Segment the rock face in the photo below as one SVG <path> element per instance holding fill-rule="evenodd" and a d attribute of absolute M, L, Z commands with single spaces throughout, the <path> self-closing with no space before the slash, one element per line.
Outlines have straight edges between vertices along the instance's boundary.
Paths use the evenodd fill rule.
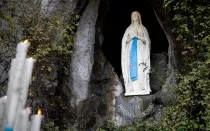
<path fill-rule="evenodd" d="M 77 31 L 76 38 L 74 45 L 74 54 L 72 57 L 70 69 L 71 75 L 70 81 L 71 90 L 73 95 L 71 103 L 74 105 L 78 106 L 80 102 L 86 99 L 88 95 L 88 88 L 92 71 L 92 69 L 94 61 L 93 55 L 94 51 L 95 35 L 95 28 L 98 12 L 99 1 L 95 0 L 92 0 L 88 5 L 79 23 L 79 26 Z"/>
<path fill-rule="evenodd" d="M 7 86 L 8 76 L 8 72 L 10 65 L 10 59 L 12 58 L 7 59 L 9 58 L 1 57 L 0 64 L 0 75 L 1 73 L 0 78 L 0 84 L 1 82 L 0 89 L 0 96 L 1 96 L 5 95 L 5 91 L 2 90 L 5 90 L 6 84 Z"/>
<path fill-rule="evenodd" d="M 151 57 L 152 73 L 150 74 L 151 78 L 151 86 L 153 94 L 145 96 L 140 96 L 124 97 L 124 93 L 123 80 L 118 77 L 115 71 L 112 66 L 107 60 L 101 48 L 103 41 L 102 24 L 103 26 L 102 20 L 104 16 L 100 16 L 104 13 L 106 8 L 104 8 L 106 2 L 97 0 L 90 0 L 82 15 L 77 32 L 75 39 L 74 48 L 74 54 L 71 59 L 70 72 L 70 84 L 69 89 L 71 90 L 70 103 L 76 114 L 74 119 L 74 123 L 73 127 L 81 129 L 88 129 L 95 128 L 102 125 L 108 119 L 114 120 L 117 125 L 129 125 L 137 119 L 144 119 L 151 115 L 156 120 L 160 119 L 162 113 L 161 108 L 161 103 L 165 101 L 164 93 L 168 93 L 168 89 L 164 87 L 162 91 L 163 85 L 168 86 L 172 86 L 165 81 L 169 76 L 172 77 L 173 75 L 166 73 L 171 71 L 173 67 L 169 66 L 173 57 L 170 57 L 169 61 L 167 61 L 167 56 L 161 53 L 157 54 L 152 54 Z M 173 48 L 171 48 L 172 44 L 169 49 L 169 53 L 173 55 Z"/>
<path fill-rule="evenodd" d="M 162 87 L 165 83 L 165 82 L 167 75 L 167 56 L 163 54 L 151 54 L 151 62 L 152 70 L 151 68 L 151 73 L 150 77 L 151 76 L 150 80 L 152 91 L 153 93 L 158 91 L 162 89 Z"/>
<path fill-rule="evenodd" d="M 74 49 L 74 55 L 71 60 L 70 77 L 70 89 L 72 94 L 71 99 L 71 105 L 76 111 L 75 125 L 72 126 L 81 129 L 87 129 L 100 126 L 108 119 L 115 120 L 115 98 L 121 94 L 122 90 L 122 86 L 117 75 L 114 70 L 110 64 L 106 59 L 103 53 L 100 48 L 103 41 L 103 37 L 101 34 L 99 37 L 100 27 L 96 23 L 99 6 L 99 1 L 95 0 L 91 0 L 85 10 L 80 21 L 75 40 Z M 83 124 L 77 124 L 81 122 Z"/>

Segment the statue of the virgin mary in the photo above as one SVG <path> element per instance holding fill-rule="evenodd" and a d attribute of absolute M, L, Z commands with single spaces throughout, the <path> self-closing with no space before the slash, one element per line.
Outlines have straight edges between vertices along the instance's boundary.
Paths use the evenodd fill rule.
<path fill-rule="evenodd" d="M 131 24 L 126 30 L 123 37 L 122 42 L 121 58 L 122 74 L 124 79 L 125 89 L 125 96 L 136 95 L 146 95 L 151 93 L 149 77 L 150 69 L 150 46 L 151 48 L 150 42 L 149 35 L 146 28 L 142 25 L 141 17 L 139 12 L 135 11 L 131 13 Z"/>

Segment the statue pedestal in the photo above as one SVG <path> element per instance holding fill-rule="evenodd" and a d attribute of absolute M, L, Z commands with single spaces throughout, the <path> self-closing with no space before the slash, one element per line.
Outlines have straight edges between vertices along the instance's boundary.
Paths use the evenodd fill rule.
<path fill-rule="evenodd" d="M 150 91 L 143 91 L 139 92 L 127 92 L 123 95 L 126 96 L 131 96 L 144 95 L 150 95 Z"/>
<path fill-rule="evenodd" d="M 137 120 L 143 120 L 148 116 L 153 113 L 154 107 L 153 103 L 152 102 L 152 96 L 140 96 L 124 97 L 121 93 L 121 96 L 117 97 L 116 100 L 116 124 L 121 126 L 125 126 L 130 125 Z"/>

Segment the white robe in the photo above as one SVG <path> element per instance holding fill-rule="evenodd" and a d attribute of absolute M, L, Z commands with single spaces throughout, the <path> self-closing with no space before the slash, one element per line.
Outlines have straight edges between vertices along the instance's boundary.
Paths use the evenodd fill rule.
<path fill-rule="evenodd" d="M 123 78 L 124 78 L 125 90 L 125 96 L 136 95 L 145 95 L 150 94 L 151 91 L 150 86 L 149 78 L 150 68 L 150 41 L 148 33 L 145 27 L 138 25 L 140 26 L 136 26 L 130 25 L 126 30 L 123 37 L 122 42 L 121 62 Z M 138 33 L 138 36 L 144 37 L 146 42 L 144 43 L 140 40 L 138 38 L 137 43 L 137 61 L 138 65 L 137 67 L 138 75 L 138 79 L 134 81 L 131 80 L 130 75 L 130 54 L 132 42 L 132 40 L 129 42 L 126 41 L 131 38 L 128 37 L 132 36 L 132 32 L 133 34 L 135 29 Z"/>

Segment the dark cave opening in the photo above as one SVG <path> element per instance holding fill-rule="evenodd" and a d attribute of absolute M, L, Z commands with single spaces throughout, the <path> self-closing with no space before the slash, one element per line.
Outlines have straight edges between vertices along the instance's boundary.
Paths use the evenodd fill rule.
<path fill-rule="evenodd" d="M 105 17 L 103 26 L 104 42 L 102 46 L 102 49 L 108 60 L 111 63 L 119 77 L 121 74 L 121 41 L 124 33 L 127 27 L 130 25 L 131 21 L 131 13 L 134 11 L 138 11 L 141 15 L 142 22 L 143 24 L 147 29 L 148 30 L 151 42 L 151 54 L 156 53 L 163 53 L 167 54 L 168 50 L 168 42 L 163 30 L 162 29 L 159 24 L 156 17 L 150 4 L 147 0 L 130 0 L 132 1 L 124 0 L 120 0 L 120 2 L 115 0 L 110 0 L 109 9 Z"/>

